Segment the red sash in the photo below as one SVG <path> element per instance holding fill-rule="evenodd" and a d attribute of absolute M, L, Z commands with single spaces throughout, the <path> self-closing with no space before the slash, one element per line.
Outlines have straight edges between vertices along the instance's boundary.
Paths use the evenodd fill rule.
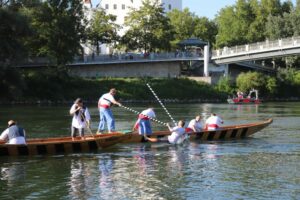
<path fill-rule="evenodd" d="M 108 105 L 103 104 L 99 104 L 98 107 L 99 109 L 101 107 L 106 109 L 111 107 Z"/>
<path fill-rule="evenodd" d="M 185 127 L 185 132 L 193 132 L 193 130 L 191 128 L 187 127 L 186 129 Z"/>
<path fill-rule="evenodd" d="M 137 118 L 145 120 L 149 120 L 150 119 L 146 116 L 142 114 L 139 114 L 139 117 Z"/>
<path fill-rule="evenodd" d="M 218 128 L 220 127 L 216 124 L 208 124 L 208 128 Z"/>

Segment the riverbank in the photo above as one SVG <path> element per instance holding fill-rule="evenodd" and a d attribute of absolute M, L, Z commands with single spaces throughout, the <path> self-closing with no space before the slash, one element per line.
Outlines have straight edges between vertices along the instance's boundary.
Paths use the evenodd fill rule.
<path fill-rule="evenodd" d="M 97 102 L 101 95 L 108 92 L 110 88 L 116 88 L 118 92 L 115 98 L 123 102 L 133 103 L 138 102 L 153 102 L 157 101 L 145 83 L 149 83 L 160 98 L 166 102 L 172 102 L 176 103 L 185 102 L 226 102 L 228 94 L 217 90 L 212 86 L 203 82 L 198 82 L 183 78 L 170 78 L 164 79 L 142 78 L 112 78 L 90 79 L 85 79 L 77 77 L 71 77 L 67 76 L 63 77 L 50 74 L 40 74 L 36 75 L 29 75 L 25 76 L 23 83 L 26 87 L 19 89 L 18 95 L 8 95 L 7 98 L 2 98 L 0 101 L 1 104 L 57 104 L 63 104 L 73 102 L 76 98 L 80 97 L 87 102 Z"/>

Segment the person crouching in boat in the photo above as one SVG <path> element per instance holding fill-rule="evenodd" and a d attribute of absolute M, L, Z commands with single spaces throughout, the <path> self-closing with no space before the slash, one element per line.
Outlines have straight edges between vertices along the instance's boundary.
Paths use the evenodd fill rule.
<path fill-rule="evenodd" d="M 25 140 L 26 133 L 25 135 L 25 130 L 17 125 L 17 123 L 13 120 L 9 120 L 8 123 L 8 128 L 2 132 L 1 137 L 0 135 L 0 140 L 3 140 L 9 144 L 26 144 L 26 138 Z"/>
<path fill-rule="evenodd" d="M 83 139 L 84 135 L 84 128 L 90 126 L 90 114 L 87 107 L 85 105 L 84 107 L 83 101 L 81 98 L 77 98 L 72 106 L 70 110 L 70 115 L 74 116 L 73 117 L 72 120 L 71 133 L 71 137 L 74 138 L 76 137 L 78 131 L 79 136 Z"/>
<path fill-rule="evenodd" d="M 138 130 L 139 134 L 142 135 L 151 135 L 152 133 L 151 125 L 150 120 L 150 118 L 155 118 L 156 116 L 154 111 L 153 108 L 149 108 L 141 112 L 141 114 L 139 114 L 138 119 L 135 124 L 133 128 L 133 130 Z"/>
<path fill-rule="evenodd" d="M 212 113 L 210 117 L 206 120 L 206 129 L 209 130 L 216 130 L 220 129 L 221 125 L 222 124 L 224 123 L 222 119 L 214 113 Z"/>
<path fill-rule="evenodd" d="M 108 132 L 110 133 L 115 131 L 115 121 L 112 112 L 110 108 L 112 104 L 117 104 L 115 105 L 121 106 L 121 104 L 115 100 L 114 96 L 116 95 L 117 91 L 115 88 L 111 88 L 113 89 L 110 89 L 109 93 L 104 94 L 100 97 L 98 102 L 98 106 L 100 117 L 99 128 L 98 126 L 97 134 L 101 134 L 104 131 L 105 127 L 105 123 L 107 123 Z"/>
<path fill-rule="evenodd" d="M 202 116 L 198 115 L 194 118 L 196 119 L 191 120 L 188 125 L 188 127 L 184 130 L 187 132 L 200 132 L 202 129 L 201 117 Z"/>
<path fill-rule="evenodd" d="M 144 136 L 146 140 L 150 141 L 151 142 L 163 142 L 165 141 L 171 144 L 178 144 L 182 143 L 185 139 L 186 135 L 185 134 L 185 127 L 184 129 L 185 122 L 183 120 L 179 120 L 178 125 L 174 127 L 170 127 L 170 126 L 167 122 L 167 126 L 170 131 L 171 131 L 171 135 L 167 136 L 167 138 L 166 139 L 162 138 L 163 139 L 154 138 L 150 138 L 146 136 Z"/>

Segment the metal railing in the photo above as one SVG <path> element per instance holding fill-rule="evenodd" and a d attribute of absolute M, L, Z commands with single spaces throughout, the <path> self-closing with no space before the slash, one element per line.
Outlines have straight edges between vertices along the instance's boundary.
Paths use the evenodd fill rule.
<path fill-rule="evenodd" d="M 137 53 L 123 53 L 119 54 L 101 55 L 96 55 L 88 54 L 90 55 L 85 55 L 82 57 L 75 57 L 73 64 L 95 63 L 103 63 L 116 62 L 145 61 L 165 60 L 186 59 L 192 59 L 203 58 L 203 55 L 198 53 L 190 52 L 164 52 L 162 53 L 151 53 L 147 54 Z"/>
<path fill-rule="evenodd" d="M 291 48 L 300 47 L 300 37 L 293 37 L 291 38 L 287 38 L 276 40 L 272 40 L 274 41 L 267 40 L 263 42 L 259 42 L 250 44 L 243 45 L 232 47 L 224 47 L 223 49 L 219 49 L 212 51 L 212 59 L 216 59 L 220 58 L 227 57 L 242 55 L 246 54 L 257 53 L 275 50 L 287 49 Z"/>

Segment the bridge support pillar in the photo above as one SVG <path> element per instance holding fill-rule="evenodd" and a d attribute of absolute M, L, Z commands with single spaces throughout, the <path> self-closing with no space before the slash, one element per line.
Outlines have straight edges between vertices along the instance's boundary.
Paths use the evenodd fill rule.
<path fill-rule="evenodd" d="M 209 64 L 209 56 L 210 58 L 209 51 L 209 46 L 207 45 L 205 46 L 204 47 L 204 76 L 207 77 L 209 76 L 209 72 L 208 68 Z"/>

